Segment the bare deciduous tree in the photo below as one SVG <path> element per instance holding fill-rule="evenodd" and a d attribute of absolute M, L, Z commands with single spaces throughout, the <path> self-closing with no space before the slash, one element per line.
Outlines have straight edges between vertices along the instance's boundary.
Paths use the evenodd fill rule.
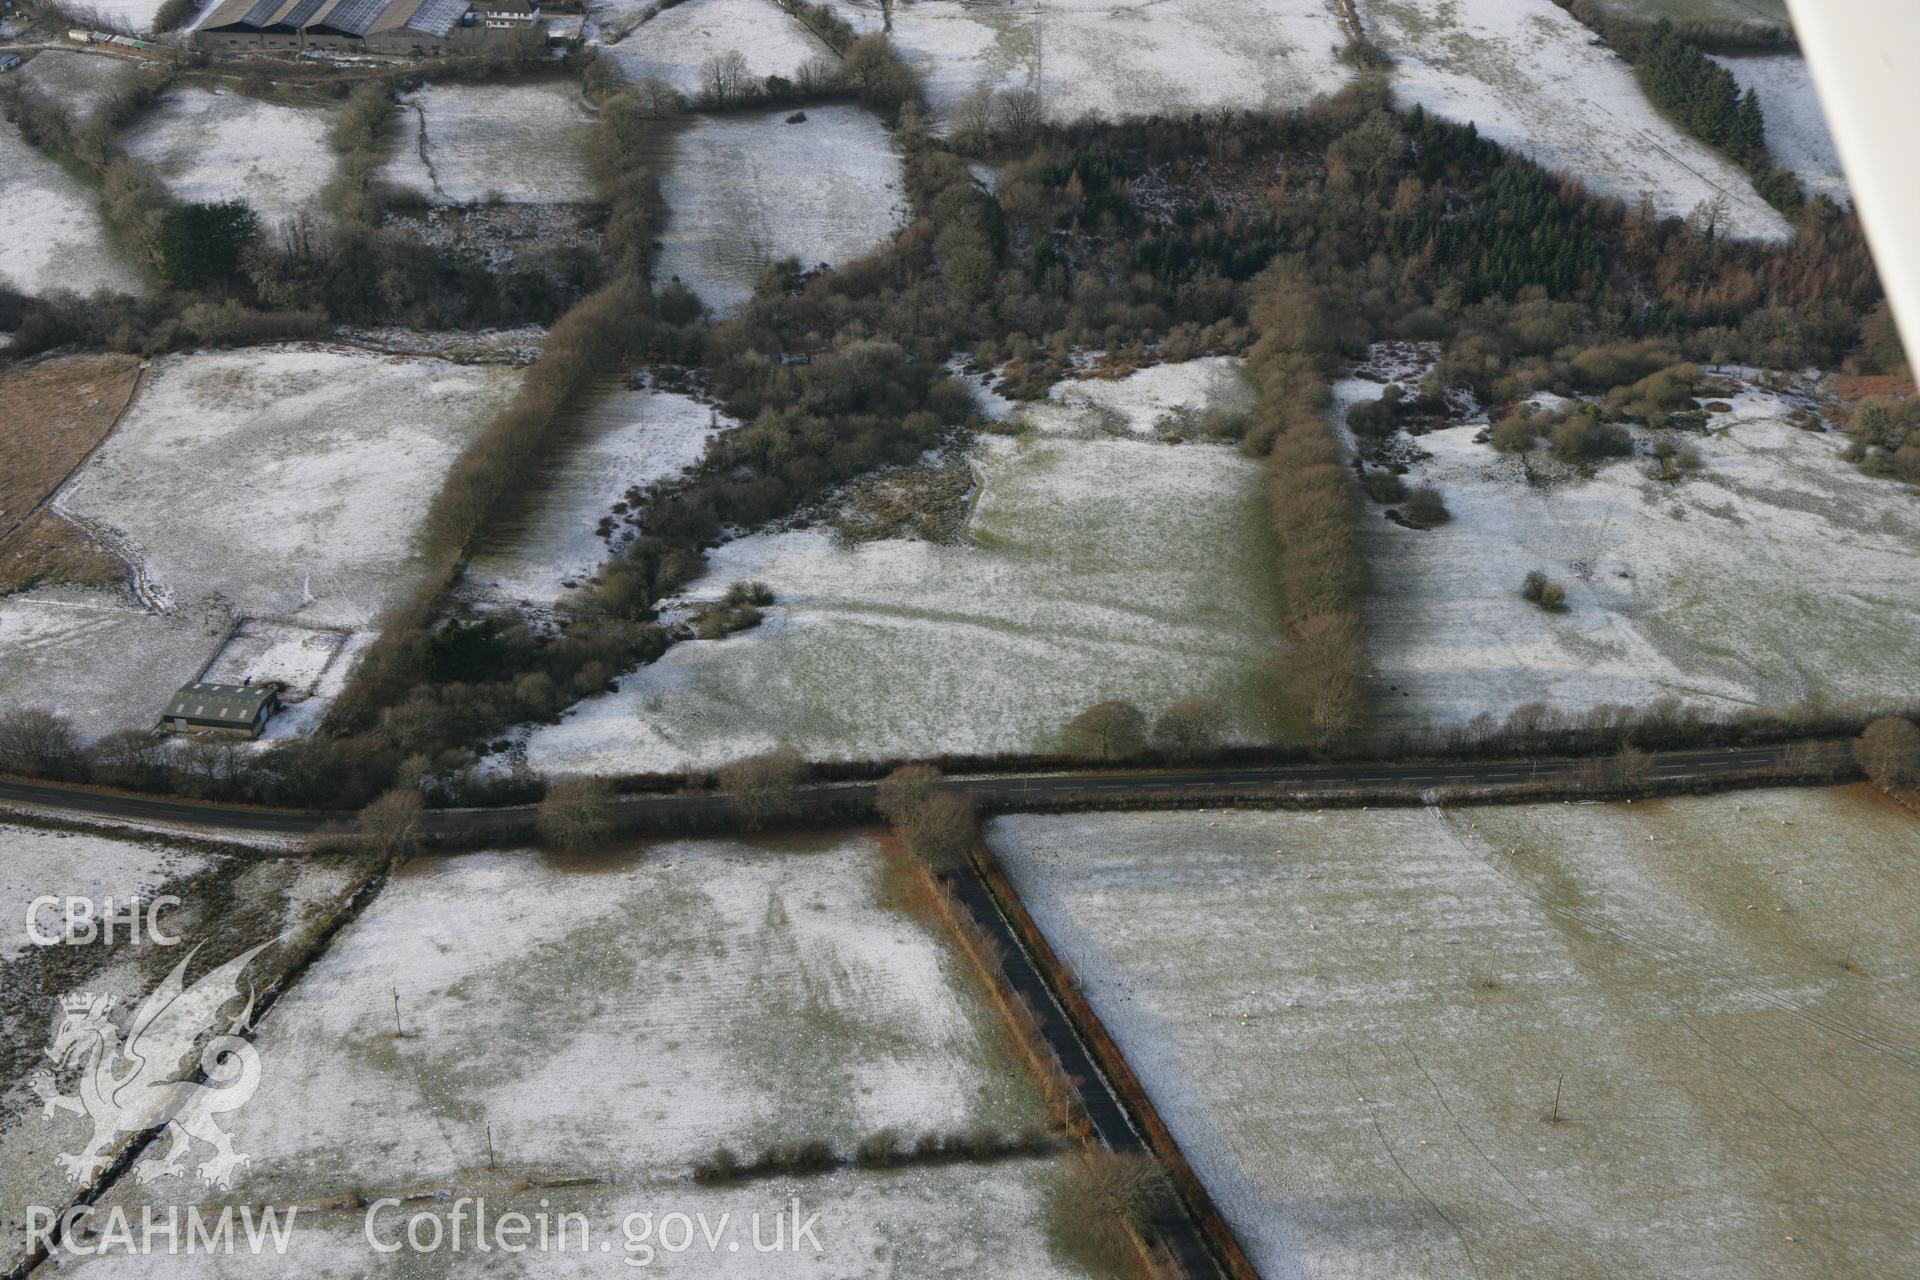
<path fill-rule="evenodd" d="M 1875 784 L 1890 790 L 1920 787 L 1920 727 L 1906 717 L 1886 716 L 1872 721 L 1854 743 L 1854 754 L 1862 769 Z"/>
<path fill-rule="evenodd" d="M 910 848 L 937 875 L 950 874 L 964 867 L 979 837 L 977 814 L 970 796 L 951 792 L 940 792 L 932 795 L 913 812 L 904 825 L 903 833 Z"/>
<path fill-rule="evenodd" d="M 1154 744 L 1161 750 L 1176 756 L 1193 756 L 1217 746 L 1225 729 L 1226 717 L 1224 708 L 1216 699 L 1204 696 L 1194 696 L 1179 700 L 1165 709 L 1155 723 L 1153 733 Z"/>
<path fill-rule="evenodd" d="M 603 780 L 585 777 L 572 777 L 552 783 L 537 809 L 537 821 L 542 838 L 551 843 L 567 849 L 585 849 L 602 842 L 612 834 L 615 825 L 611 808 L 613 797 L 612 786 Z"/>
<path fill-rule="evenodd" d="M 755 827 L 790 811 L 799 785 L 805 779 L 807 771 L 804 760 L 795 748 L 784 746 L 772 751 L 740 759 L 722 767 L 718 772 L 718 783 L 748 824 Z"/>
<path fill-rule="evenodd" d="M 993 105 L 994 130 L 1009 140 L 1020 141 L 1031 138 L 1044 122 L 1045 108 L 1040 94 L 1030 89 L 1013 89 L 999 95 Z"/>
<path fill-rule="evenodd" d="M 705 59 L 701 67 L 701 97 L 708 106 L 723 108 L 738 105 L 753 95 L 753 84 L 747 61 L 739 50 L 729 50 Z"/>
<path fill-rule="evenodd" d="M 384 793 L 366 806 L 359 816 L 358 828 L 362 839 L 370 846 L 389 856 L 409 854 L 417 847 L 423 803 L 419 792 L 407 789 L 393 789 Z"/>
<path fill-rule="evenodd" d="M 51 775 L 63 772 L 73 764 L 80 747 L 78 735 L 64 715 L 44 707 L 21 707 L 0 714 L 0 768 L 39 775 Z"/>
<path fill-rule="evenodd" d="M 876 789 L 876 807 L 894 826 L 905 826 L 934 795 L 941 776 L 938 770 L 926 765 L 912 764 L 895 770 L 879 783 Z"/>
<path fill-rule="evenodd" d="M 1111 759 L 1137 754 L 1144 746 L 1146 734 L 1145 716 L 1132 703 L 1115 699 L 1101 702 L 1085 710 L 1068 722 L 1063 736 L 1069 752 Z"/>

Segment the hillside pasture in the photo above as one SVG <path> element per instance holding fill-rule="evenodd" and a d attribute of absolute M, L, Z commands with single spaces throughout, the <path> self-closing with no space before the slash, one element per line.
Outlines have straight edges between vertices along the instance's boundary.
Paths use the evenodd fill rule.
<path fill-rule="evenodd" d="M 808 1274 L 848 1278 L 873 1274 L 1075 1276 L 1085 1273 L 1052 1255 L 1044 1207 L 1060 1169 L 1053 1156 L 696 1187 L 686 1176 L 723 1147 L 749 1159 L 770 1145 L 822 1141 L 844 1156 L 863 1138 L 888 1130 L 902 1140 L 987 1126 L 1008 1132 L 1045 1123 L 1040 1098 L 960 956 L 897 898 L 897 874 L 873 838 L 849 835 L 763 843 L 688 840 L 578 858 L 507 850 L 414 863 L 398 875 L 281 1003 L 261 1029 L 262 1087 L 228 1122 L 237 1146 L 253 1158 L 232 1187 L 233 1198 L 311 1205 L 280 1268 L 405 1276 L 446 1256 L 377 1255 L 366 1245 L 361 1211 L 340 1206 L 344 1193 L 486 1195 L 492 1212 L 539 1206 L 587 1214 L 594 1235 L 626 1254 L 622 1223 L 631 1212 L 770 1212 L 796 1198 L 819 1217 L 820 1253 L 802 1250 Z M 138 1170 L 114 1191 L 120 1205 L 202 1203 L 213 1197 L 188 1176 L 142 1182 Z M 677 1275 L 740 1274 L 740 1257 L 658 1256 Z M 595 1249 L 541 1257 L 543 1273 L 582 1274 L 610 1262 Z M 460 1274 L 518 1275 L 524 1260 L 499 1253 L 461 1257 Z M 157 1260 L 120 1256 L 88 1264 L 105 1275 Z M 240 1257 L 212 1275 L 258 1275 L 259 1259 Z"/>
<path fill-rule="evenodd" d="M 1920 1222 L 1908 1191 L 1920 1176 L 1920 1007 L 1912 983 L 1920 939 L 1906 901 L 1920 825 L 1863 786 L 1634 803 L 1369 811 L 1012 817 L 992 822 L 988 836 L 1034 917 L 1077 980 L 1263 1275 L 1376 1280 L 1656 1274 L 1881 1277 L 1920 1267 Z"/>
<path fill-rule="evenodd" d="M 889 243 L 908 218 L 900 151 L 877 115 L 858 106 L 826 104 L 809 107 L 802 123 L 787 123 L 787 109 L 696 117 L 675 131 L 660 183 L 668 217 L 654 265 L 656 285 L 679 280 L 716 314 L 729 315 L 745 304 L 768 264 L 792 257 L 806 270 L 822 264 L 843 265 Z"/>
<path fill-rule="evenodd" d="M 438 204 L 505 202 L 511 204 L 566 204 L 592 201 L 596 193 L 586 170 L 583 148 L 590 119 L 575 84 L 567 81 L 504 85 L 429 83 L 406 95 L 398 106 L 402 123 L 394 153 L 381 175 L 388 183 Z"/>
<path fill-rule="evenodd" d="M 245 96 L 223 88 L 205 89 L 184 85 L 171 88 L 127 133 L 125 143 L 129 154 L 153 167 L 176 200 L 186 202 L 246 201 L 268 226 L 302 215 L 317 213 L 317 197 L 334 173 L 335 157 L 326 140 L 334 113 L 328 107 L 291 105 Z"/>
<path fill-rule="evenodd" d="M 1584 183 L 1593 192 L 1633 203 L 1649 192 L 1660 215 L 1684 216 L 1702 202 L 1724 198 L 1728 213 L 1722 225 L 1738 237 L 1777 242 L 1789 237 L 1788 223 L 1761 198 L 1741 169 L 1667 120 L 1647 99 L 1630 66 L 1566 11 L 1545 0 L 1359 0 L 1368 35 L 1396 59 L 1391 74 L 1396 99 L 1454 121 L 1474 123 L 1480 134 Z"/>
<path fill-rule="evenodd" d="M 1226 444 L 1173 443 L 1153 427 L 1180 420 L 1175 411 L 1243 403 L 1247 392 L 1234 361 L 1157 366 L 1122 379 L 1065 381 L 1009 435 L 987 435 L 966 456 L 975 484 L 956 539 L 944 542 L 897 536 L 850 542 L 818 527 L 752 533 L 712 551 L 708 571 L 675 606 L 713 602 L 736 580 L 764 581 L 776 596 L 762 626 L 721 640 L 688 641 L 621 679 L 619 692 L 579 703 L 559 725 L 536 727 L 527 739 L 527 758 L 535 768 L 563 772 L 654 772 L 714 764 L 785 743 L 814 758 L 840 759 L 1053 749 L 1064 721 L 1094 702 L 1127 697 L 1152 712 L 1185 697 L 1210 693 L 1234 710 L 1233 736 L 1260 741 L 1273 732 L 1267 670 L 1279 640 L 1262 468 Z"/>
<path fill-rule="evenodd" d="M 304 631 L 363 632 L 412 585 L 423 566 L 414 542 L 428 501 L 468 435 L 513 391 L 519 375 L 502 366 L 468 366 L 308 344 L 172 355 L 154 360 L 138 399 L 115 431 L 53 498 L 49 508 L 127 564 L 133 595 L 46 587 L 0 600 L 0 705 L 42 704 L 68 711 L 87 734 L 152 723 L 168 693 L 206 668 L 237 623 L 279 620 Z"/>
<path fill-rule="evenodd" d="M 0 170 L 7 178 L 0 186 L 0 226 L 7 230 L 0 238 L 0 279 L 30 296 L 66 291 L 85 296 L 101 290 L 138 295 L 145 290 L 144 278 L 132 256 L 109 236 L 96 193 L 71 173 L 25 142 L 14 123 L 0 118 Z"/>

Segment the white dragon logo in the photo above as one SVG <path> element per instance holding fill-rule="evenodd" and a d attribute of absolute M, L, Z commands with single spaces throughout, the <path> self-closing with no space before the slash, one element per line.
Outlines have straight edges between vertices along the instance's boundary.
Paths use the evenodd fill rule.
<path fill-rule="evenodd" d="M 213 1148 L 213 1156 L 196 1166 L 200 1178 L 210 1186 L 228 1190 L 235 1172 L 250 1161 L 236 1150 L 216 1118 L 243 1105 L 257 1089 L 261 1071 L 258 1050 L 243 1037 L 253 1005 L 251 993 L 240 989 L 239 976 L 264 943 L 233 958 L 186 988 L 183 978 L 197 946 L 142 1003 L 127 1025 L 125 1043 L 113 1018 L 114 997 L 81 993 L 62 997 L 63 1018 L 46 1053 L 58 1069 L 77 1059 L 80 1071 L 76 1095 L 59 1094 L 53 1070 L 41 1070 L 31 1082 L 49 1118 L 63 1111 L 92 1119 L 92 1138 L 80 1154 L 61 1153 L 57 1159 L 69 1182 L 84 1186 L 104 1170 L 127 1136 L 158 1126 L 171 1135 L 171 1144 L 159 1160 L 144 1160 L 135 1177 L 140 1183 L 183 1172 L 195 1139 Z M 201 1081 L 181 1067 L 207 1030 L 215 1033 L 197 1051 Z M 222 1025 L 219 1011 L 242 996 L 246 1007 Z"/>

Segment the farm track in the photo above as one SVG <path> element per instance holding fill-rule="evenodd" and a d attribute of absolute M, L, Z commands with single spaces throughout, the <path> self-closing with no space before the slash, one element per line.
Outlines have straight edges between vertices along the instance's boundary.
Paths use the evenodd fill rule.
<path fill-rule="evenodd" d="M 1317 766 L 1222 766 L 1198 769 L 1120 768 L 1096 772 L 956 776 L 943 780 L 944 789 L 969 793 L 982 808 L 996 813 L 1070 806 L 1081 808 L 1192 808 L 1319 795 L 1401 802 L 1426 790 L 1459 789 L 1490 799 L 1526 797 L 1557 786 L 1573 791 L 1590 760 L 1548 759 L 1434 764 L 1367 763 Z M 86 821 L 150 823 L 274 837 L 299 836 L 353 818 L 350 812 L 249 807 L 139 794 L 94 787 L 10 779 L 0 780 L 0 806 L 15 805 Z M 1660 784 L 1708 787 L 1735 781 L 1761 785 L 1808 785 L 1807 769 L 1824 767 L 1857 777 L 1846 742 L 1831 740 L 1761 748 L 1719 748 L 1657 754 L 1649 762 L 1649 777 Z M 733 803 L 724 794 L 698 792 L 623 796 L 613 806 L 617 818 L 658 831 L 671 830 L 676 820 L 687 819 L 690 831 L 724 827 Z M 535 817 L 533 805 L 425 811 L 421 831 L 428 836 L 484 839 L 489 833 L 523 840 Z M 800 788 L 801 798 L 841 801 L 845 808 L 872 805 L 876 783 L 862 781 L 812 784 Z M 1807 753 L 1788 770 L 1788 752 Z M 1754 774 L 1780 768 L 1779 777 Z"/>
<path fill-rule="evenodd" d="M 971 865 L 946 881 L 963 910 L 997 949 L 1008 991 L 1033 1011 L 1035 1022 L 1070 1082 L 1099 1142 L 1109 1150 L 1122 1154 L 1156 1156 L 1108 1075 L 1101 1068 L 1083 1035 L 1052 986 L 1045 980 L 1021 932 L 1014 927 L 1007 908 L 978 868 Z M 1169 1251 L 1185 1276 L 1193 1280 L 1224 1275 L 1196 1221 L 1182 1210 L 1162 1210 L 1148 1223 L 1152 1236 Z"/>

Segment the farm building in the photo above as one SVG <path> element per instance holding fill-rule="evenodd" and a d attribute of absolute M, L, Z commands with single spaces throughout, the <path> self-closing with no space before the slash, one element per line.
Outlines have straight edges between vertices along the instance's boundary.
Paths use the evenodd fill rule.
<path fill-rule="evenodd" d="M 197 681 L 183 686 L 170 698 L 156 727 L 161 732 L 218 731 L 256 738 L 279 706 L 277 691 L 272 685 L 228 684 Z"/>
<path fill-rule="evenodd" d="M 501 29 L 522 29 L 530 27 L 538 21 L 540 15 L 537 7 L 528 0 L 479 0 L 476 8 L 486 27 Z"/>
<path fill-rule="evenodd" d="M 507 24 L 483 23 L 469 0 L 223 0 L 193 34 L 197 46 L 214 49 L 322 49 L 332 51 L 427 55 L 478 45 L 509 27 L 522 30 L 538 24 L 538 10 L 528 3 L 526 20 Z M 527 0 L 481 0 L 482 7 L 509 9 Z"/>

